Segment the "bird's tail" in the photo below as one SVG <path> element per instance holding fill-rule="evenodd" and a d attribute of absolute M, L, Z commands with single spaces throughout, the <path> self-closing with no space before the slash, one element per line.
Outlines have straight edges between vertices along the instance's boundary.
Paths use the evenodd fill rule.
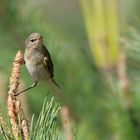
<path fill-rule="evenodd" d="M 51 79 L 54 84 L 60 89 L 61 89 L 61 88 L 57 82 L 52 78 L 53 79 Z"/>

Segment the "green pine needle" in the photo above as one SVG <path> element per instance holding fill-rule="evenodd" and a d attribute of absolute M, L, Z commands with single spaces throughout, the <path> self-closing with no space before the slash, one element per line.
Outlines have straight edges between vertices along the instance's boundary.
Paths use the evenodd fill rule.
<path fill-rule="evenodd" d="M 60 140 L 60 134 L 61 134 L 58 129 L 57 124 L 56 125 L 57 121 L 58 113 L 60 109 L 60 106 L 57 102 L 56 104 L 53 97 L 50 101 L 47 101 L 47 98 L 46 98 L 43 105 L 42 111 L 41 111 L 38 119 L 35 125 L 34 122 L 34 114 L 31 120 L 30 135 L 30 139 L 33 140 Z"/>

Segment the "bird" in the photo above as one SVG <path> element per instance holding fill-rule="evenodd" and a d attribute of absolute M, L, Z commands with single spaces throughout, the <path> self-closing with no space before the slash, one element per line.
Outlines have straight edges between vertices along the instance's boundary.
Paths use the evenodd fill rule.
<path fill-rule="evenodd" d="M 14 95 L 16 96 L 36 86 L 39 81 L 46 81 L 50 80 L 57 88 L 61 89 L 61 88 L 58 83 L 54 80 L 54 68 L 50 53 L 43 43 L 43 38 L 40 33 L 36 32 L 32 33 L 31 33 L 27 38 L 25 42 L 25 46 L 24 59 L 23 63 L 24 62 L 28 71 L 32 78 L 33 78 L 34 82 L 30 87 Z"/>

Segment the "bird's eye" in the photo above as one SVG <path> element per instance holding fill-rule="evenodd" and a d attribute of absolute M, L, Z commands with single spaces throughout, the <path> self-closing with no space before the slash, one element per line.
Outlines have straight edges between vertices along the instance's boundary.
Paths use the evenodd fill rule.
<path fill-rule="evenodd" d="M 37 39 L 32 39 L 29 41 L 33 42 Z"/>

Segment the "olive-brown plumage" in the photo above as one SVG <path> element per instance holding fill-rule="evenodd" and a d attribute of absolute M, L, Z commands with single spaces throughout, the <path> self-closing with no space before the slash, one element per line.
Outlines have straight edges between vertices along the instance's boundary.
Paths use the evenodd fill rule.
<path fill-rule="evenodd" d="M 43 44 L 43 37 L 38 33 L 33 33 L 29 35 L 25 43 L 25 47 L 24 60 L 28 71 L 32 77 L 34 81 L 33 85 L 32 85 L 27 89 L 24 90 L 17 94 L 18 95 L 23 92 L 28 90 L 36 86 L 39 81 L 42 81 L 51 80 L 59 89 L 60 87 L 53 78 L 54 77 L 54 73 L 53 64 L 49 51 L 47 49 Z"/>
<path fill-rule="evenodd" d="M 37 82 L 41 80 L 45 80 L 52 79 L 52 80 L 59 88 L 59 85 L 54 81 L 53 76 L 54 78 L 54 73 L 53 64 L 49 51 L 47 49 L 43 44 L 43 40 L 42 36 L 38 33 L 32 33 L 27 39 L 25 45 L 26 45 L 25 48 L 24 58 L 27 69 L 32 77 L 33 77 L 34 81 Z"/>

